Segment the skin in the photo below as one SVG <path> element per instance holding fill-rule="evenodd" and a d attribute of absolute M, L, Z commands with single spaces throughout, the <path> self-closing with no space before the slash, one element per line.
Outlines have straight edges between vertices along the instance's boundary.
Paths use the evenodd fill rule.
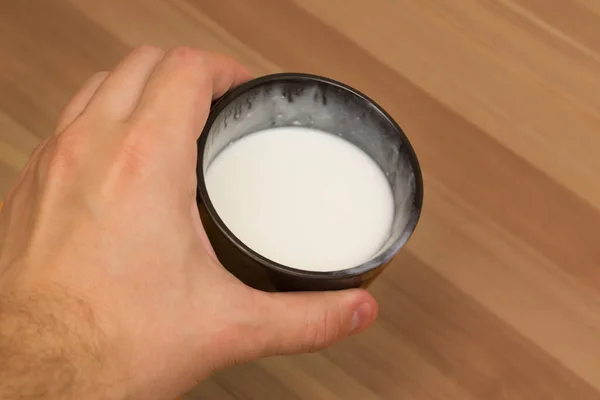
<path fill-rule="evenodd" d="M 251 77 L 243 67 L 226 57 L 180 46 L 169 51 L 144 46 L 133 51 L 112 72 L 96 73 L 68 103 L 57 124 L 56 131 L 35 150 L 15 185 L 8 194 L 0 216 L 0 399 L 173 399 L 218 369 L 270 355 L 303 353 L 319 350 L 367 328 L 377 316 L 377 303 L 363 290 L 320 293 L 273 294 L 256 291 L 243 285 L 219 264 L 204 233 L 196 205 L 196 141 L 207 117 L 211 100 Z"/>

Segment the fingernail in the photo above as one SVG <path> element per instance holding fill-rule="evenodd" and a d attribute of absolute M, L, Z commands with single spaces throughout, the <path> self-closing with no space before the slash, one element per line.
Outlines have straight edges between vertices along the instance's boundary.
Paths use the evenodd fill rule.
<path fill-rule="evenodd" d="M 350 334 L 357 333 L 359 331 L 366 321 L 370 320 L 372 312 L 372 306 L 368 303 L 363 303 L 358 307 L 354 313 L 352 318 Z"/>

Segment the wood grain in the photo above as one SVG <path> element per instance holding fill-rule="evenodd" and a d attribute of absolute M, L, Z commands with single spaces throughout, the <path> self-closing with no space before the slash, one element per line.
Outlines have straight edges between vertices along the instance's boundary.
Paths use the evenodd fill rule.
<path fill-rule="evenodd" d="M 50 132 L 61 108 L 84 79 L 95 71 L 109 69 L 136 44 L 192 45 L 236 56 L 258 75 L 282 70 L 321 73 L 357 87 L 388 109 L 408 134 L 423 164 L 427 203 L 416 235 L 385 274 L 371 287 L 381 306 L 381 317 L 371 330 L 319 354 L 265 360 L 219 373 L 188 395 L 188 399 L 258 400 L 485 399 L 600 399 L 600 43 L 600 3 L 596 0 L 378 0 L 190 0 L 66 1 L 0 0 L 0 198 L 7 191 L 35 145 Z"/>

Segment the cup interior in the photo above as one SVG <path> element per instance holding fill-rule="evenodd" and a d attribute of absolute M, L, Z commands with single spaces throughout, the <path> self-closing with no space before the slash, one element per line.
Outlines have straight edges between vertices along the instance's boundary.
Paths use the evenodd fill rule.
<path fill-rule="evenodd" d="M 231 143 L 249 134 L 271 128 L 291 126 L 309 127 L 336 135 L 356 145 L 371 157 L 379 166 L 388 179 L 394 198 L 395 211 L 390 234 L 377 253 L 360 266 L 356 266 L 358 273 L 385 263 L 405 244 L 415 228 L 421 211 L 423 194 L 421 171 L 414 151 L 402 130 L 384 110 L 366 96 L 347 86 L 325 78 L 303 74 L 277 74 L 259 78 L 239 87 L 223 97 L 215 104 L 199 143 L 199 174 L 204 175 L 214 158 Z M 200 193 L 208 207 L 216 215 L 205 187 L 203 179 L 199 179 Z M 234 240 L 240 241 L 220 222 L 222 226 Z M 254 253 L 251 249 L 245 248 L 247 252 Z"/>

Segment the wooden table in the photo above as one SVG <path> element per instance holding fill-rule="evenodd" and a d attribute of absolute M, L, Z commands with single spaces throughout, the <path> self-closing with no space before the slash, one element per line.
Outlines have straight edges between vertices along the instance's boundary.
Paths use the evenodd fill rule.
<path fill-rule="evenodd" d="M 51 132 L 59 110 L 85 78 L 96 71 L 110 68 L 134 46 L 145 43 L 168 47 L 182 43 L 238 56 L 256 75 L 285 70 L 324 74 L 356 86 L 387 108 L 409 135 L 422 162 L 426 187 L 424 215 L 413 239 L 385 274 L 371 288 L 381 305 L 381 316 L 372 330 L 319 354 L 289 358 L 276 358 L 230 369 L 201 384 L 188 399 L 250 400 L 499 399 L 600 399 L 600 2 L 596 0 L 209 0 L 70 0 L 0 0 L 0 197 L 5 193 L 36 143 Z"/>

